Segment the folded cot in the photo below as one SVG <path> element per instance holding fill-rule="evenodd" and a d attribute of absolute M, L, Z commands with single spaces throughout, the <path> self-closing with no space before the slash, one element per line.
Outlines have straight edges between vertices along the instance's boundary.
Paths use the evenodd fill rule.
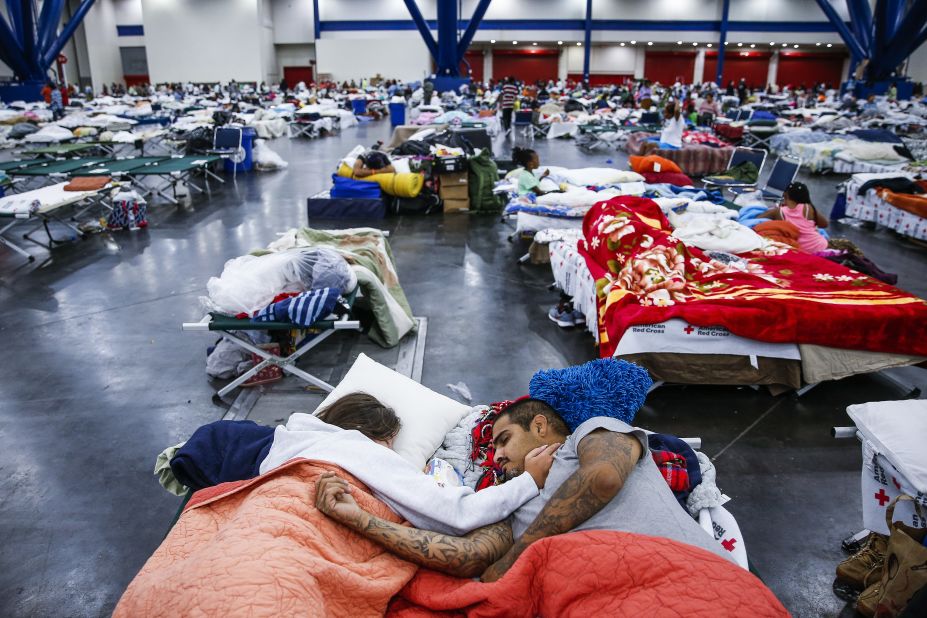
<path fill-rule="evenodd" d="M 333 386 L 296 366 L 297 360 L 336 332 L 345 330 L 362 331 L 360 322 L 345 315 L 338 317 L 333 314 L 316 321 L 306 330 L 317 335 L 304 337 L 291 354 L 285 357 L 274 354 L 255 345 L 246 335 L 242 335 L 240 331 L 269 331 L 286 332 L 305 329 L 290 322 L 271 321 L 263 322 L 255 322 L 248 318 L 240 318 L 212 312 L 198 322 L 182 323 L 182 331 L 219 331 L 234 344 L 264 359 L 218 391 L 220 397 L 224 396 L 269 366 L 276 366 L 310 384 L 327 392 L 334 390 Z M 357 288 L 345 297 L 346 304 L 352 308 L 358 293 Z"/>

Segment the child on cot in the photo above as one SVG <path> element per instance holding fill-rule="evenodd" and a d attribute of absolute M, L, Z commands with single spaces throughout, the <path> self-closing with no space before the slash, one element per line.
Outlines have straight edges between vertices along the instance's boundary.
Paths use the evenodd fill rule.
<path fill-rule="evenodd" d="M 558 191 L 546 191 L 540 188 L 540 181 L 549 176 L 549 169 L 544 171 L 539 177 L 534 174 L 533 170 L 538 169 L 540 165 L 538 154 L 534 150 L 526 148 L 514 147 L 512 153 L 512 159 L 519 167 L 508 174 L 506 178 L 517 179 L 517 194 L 524 195 L 531 193 L 538 195 L 542 195 Z"/>
<path fill-rule="evenodd" d="M 810 193 L 805 183 L 792 182 L 783 193 L 783 202 L 778 206 L 767 210 L 758 217 L 763 218 L 785 221 L 795 226 L 798 231 L 798 244 L 800 249 L 807 253 L 815 254 L 873 277 L 890 285 L 897 283 L 897 275 L 883 271 L 863 254 L 861 250 L 850 240 L 839 238 L 826 238 L 817 228 L 828 228 L 828 220 L 811 204 Z"/>
<path fill-rule="evenodd" d="M 657 143 L 660 149 L 678 150 L 682 148 L 682 141 L 683 133 L 686 127 L 686 119 L 682 112 L 681 105 L 671 100 L 664 106 L 664 125 L 659 137 L 655 136 L 649 137 L 646 141 Z"/>
<path fill-rule="evenodd" d="M 805 184 L 798 182 L 793 182 L 788 186 L 783 194 L 783 202 L 779 206 L 768 209 L 758 217 L 789 222 L 797 228 L 799 233 L 798 244 L 802 251 L 809 253 L 817 253 L 825 250 L 829 247 L 828 240 L 816 228 L 827 228 L 829 222 L 815 208 L 811 202 L 809 190 Z"/>

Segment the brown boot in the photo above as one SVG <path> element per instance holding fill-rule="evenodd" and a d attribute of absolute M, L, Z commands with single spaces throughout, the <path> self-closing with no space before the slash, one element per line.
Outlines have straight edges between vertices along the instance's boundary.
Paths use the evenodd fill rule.
<path fill-rule="evenodd" d="M 867 618 L 872 618 L 875 614 L 876 609 L 882 593 L 881 579 L 879 578 L 862 592 L 857 600 L 856 607 L 856 611 Z"/>
<path fill-rule="evenodd" d="M 837 581 L 849 585 L 859 590 L 863 590 L 880 579 L 887 548 L 888 537 L 878 533 L 872 532 L 864 541 L 859 551 L 839 564 L 836 569 Z"/>

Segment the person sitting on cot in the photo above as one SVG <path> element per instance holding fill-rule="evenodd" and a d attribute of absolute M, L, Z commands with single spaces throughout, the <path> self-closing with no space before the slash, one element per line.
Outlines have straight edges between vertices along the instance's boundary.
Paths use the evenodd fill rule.
<path fill-rule="evenodd" d="M 514 511 L 511 517 L 475 530 L 464 537 L 442 534 L 388 522 L 362 509 L 353 498 L 348 483 L 333 473 L 323 474 L 316 487 L 315 507 L 336 521 L 375 542 L 399 556 L 418 565 L 459 577 L 479 577 L 484 581 L 495 581 L 507 572 L 530 544 L 547 537 L 582 530 L 613 530 L 662 537 L 701 548 L 732 561 L 732 557 L 680 507 L 650 455 L 646 433 L 612 417 L 591 417 L 571 430 L 562 416 L 549 405 L 536 399 L 523 399 L 507 407 L 492 424 L 495 463 L 504 470 L 504 486 L 523 476 L 529 455 L 541 447 L 562 444 L 555 456 L 544 491 Z"/>
<path fill-rule="evenodd" d="M 354 178 L 363 178 L 378 174 L 391 173 L 395 173 L 395 169 L 391 163 L 390 159 L 385 153 L 375 150 L 369 150 L 358 156 L 354 164 L 352 172 Z"/>
<path fill-rule="evenodd" d="M 785 190 L 781 204 L 762 213 L 759 217 L 768 219 L 786 221 L 793 224 L 799 231 L 798 243 L 801 250 L 808 253 L 817 253 L 828 249 L 828 239 L 818 231 L 818 227 L 825 228 L 829 225 L 827 219 L 818 212 L 811 202 L 810 193 L 806 185 L 800 182 L 793 182 Z"/>
<path fill-rule="evenodd" d="M 507 178 L 517 180 L 517 193 L 522 196 L 531 193 L 542 195 L 548 193 L 562 192 L 560 189 L 545 191 L 540 186 L 541 180 L 548 177 L 551 172 L 547 168 L 540 176 L 534 175 L 534 170 L 540 168 L 539 156 L 533 149 L 514 147 L 512 153 L 512 159 L 519 167 L 508 174 Z"/>

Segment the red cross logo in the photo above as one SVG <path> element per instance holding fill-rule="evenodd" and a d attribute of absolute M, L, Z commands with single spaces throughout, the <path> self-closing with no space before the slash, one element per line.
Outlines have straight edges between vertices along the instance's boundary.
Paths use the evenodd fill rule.
<path fill-rule="evenodd" d="M 689 325 L 683 330 L 687 333 L 685 334 L 691 334 L 695 329 L 690 325 Z"/>
<path fill-rule="evenodd" d="M 892 478 L 893 485 L 894 484 L 899 491 L 900 491 L 901 487 L 899 482 L 898 482 L 894 476 Z"/>
<path fill-rule="evenodd" d="M 884 489 L 880 489 L 878 493 L 874 494 L 875 499 L 879 502 L 880 506 L 884 506 L 891 498 L 885 493 Z"/>
<path fill-rule="evenodd" d="M 738 540 L 733 538 L 731 539 L 724 540 L 720 543 L 724 548 L 726 550 L 730 552 L 734 552 L 735 544 Z"/>

